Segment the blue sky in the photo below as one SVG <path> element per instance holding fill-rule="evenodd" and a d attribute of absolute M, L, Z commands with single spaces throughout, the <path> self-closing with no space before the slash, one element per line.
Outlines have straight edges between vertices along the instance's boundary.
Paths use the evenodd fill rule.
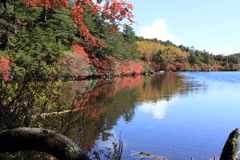
<path fill-rule="evenodd" d="M 124 0 L 128 3 L 131 3 L 135 8 L 133 12 L 134 16 L 135 16 L 133 20 L 137 22 L 139 25 L 133 24 L 132 26 L 137 35 L 149 38 L 155 38 L 163 40 L 169 40 L 178 45 L 182 44 L 189 47 L 193 46 L 199 50 L 204 50 L 204 49 L 210 53 L 217 54 L 222 54 L 226 55 L 240 52 L 240 0 L 193 0 L 182 0 L 184 1 L 175 0 Z"/>

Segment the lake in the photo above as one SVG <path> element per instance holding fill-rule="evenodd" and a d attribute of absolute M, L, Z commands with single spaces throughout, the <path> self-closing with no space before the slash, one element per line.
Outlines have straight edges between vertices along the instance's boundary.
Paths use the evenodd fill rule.
<path fill-rule="evenodd" d="M 186 160 L 193 156 L 195 160 L 202 159 L 209 160 L 215 155 L 219 157 L 223 147 L 231 131 L 240 126 L 240 110 L 239 106 L 240 96 L 240 72 L 179 72 L 175 73 L 168 73 L 144 76 L 126 77 L 115 78 L 107 80 L 98 80 L 96 87 L 92 88 L 89 94 L 84 106 L 88 111 L 83 109 L 81 113 L 83 117 L 79 123 L 75 133 L 70 136 L 73 139 L 79 139 L 83 141 L 83 148 L 88 151 L 94 148 L 112 148 L 112 141 L 118 142 L 119 138 L 124 144 L 123 148 L 122 159 L 139 159 L 142 157 L 136 152 L 142 152 L 166 158 L 170 160 Z M 145 157 L 144 159 L 157 159 Z"/>

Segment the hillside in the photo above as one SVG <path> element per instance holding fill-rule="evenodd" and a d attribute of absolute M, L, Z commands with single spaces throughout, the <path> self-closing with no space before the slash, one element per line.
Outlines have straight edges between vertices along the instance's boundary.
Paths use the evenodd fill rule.
<path fill-rule="evenodd" d="M 123 31 L 113 30 L 115 25 L 108 21 L 98 14 L 93 14 L 88 7 L 83 14 L 83 18 L 85 25 L 89 30 L 91 37 L 87 37 L 76 25 L 72 25 L 72 19 L 68 15 L 72 13 L 71 9 L 73 4 L 71 4 L 65 9 L 54 9 L 42 7 L 37 7 L 29 6 L 27 9 L 24 4 L 19 2 L 7 2 L 8 12 L 3 13 L 0 18 L 0 70 L 1 78 L 7 81 L 14 79 L 30 79 L 34 77 L 38 77 L 38 79 L 45 79 L 51 77 L 55 79 L 77 79 L 92 76 L 106 77 L 111 76 L 117 76 L 139 74 L 151 71 L 158 71 L 160 70 L 171 71 L 235 71 L 240 69 L 239 62 L 240 53 L 226 56 L 222 55 L 214 55 L 206 51 L 195 50 L 194 47 L 183 46 L 183 45 L 178 46 L 169 41 L 163 41 L 155 39 L 148 39 L 136 36 L 134 30 L 129 25 L 124 25 Z"/>

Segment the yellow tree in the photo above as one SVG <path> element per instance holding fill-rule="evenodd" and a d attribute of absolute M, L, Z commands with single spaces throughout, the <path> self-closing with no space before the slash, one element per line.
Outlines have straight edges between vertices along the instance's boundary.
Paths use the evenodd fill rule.
<path fill-rule="evenodd" d="M 163 61 L 164 69 L 167 69 L 168 67 L 168 65 L 172 64 L 175 60 L 176 55 L 174 54 L 173 53 L 170 48 L 165 49 L 163 52 L 164 53 L 160 55 Z"/>
<path fill-rule="evenodd" d="M 177 54 L 180 55 L 184 52 L 178 47 L 174 46 L 168 46 L 168 47 L 172 52 Z"/>
<path fill-rule="evenodd" d="M 136 43 L 138 44 L 139 48 L 138 48 L 141 53 L 142 51 L 143 55 L 144 53 L 148 61 L 151 61 L 153 59 L 154 55 L 156 55 L 157 54 L 159 50 L 163 50 L 167 48 L 163 45 L 162 44 L 151 41 L 137 41 Z"/>

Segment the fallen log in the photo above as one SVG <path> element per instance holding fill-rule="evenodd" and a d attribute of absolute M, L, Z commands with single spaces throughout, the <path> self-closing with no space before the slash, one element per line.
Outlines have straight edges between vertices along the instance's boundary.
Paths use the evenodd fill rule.
<path fill-rule="evenodd" d="M 23 150 L 31 150 L 44 152 L 50 154 L 54 156 L 60 160 L 89 160 L 89 158 L 84 152 L 84 151 L 79 148 L 77 144 L 65 136 L 48 129 L 35 128 L 19 127 L 21 128 L 9 129 L 0 131 L 0 152 L 17 152 Z"/>

